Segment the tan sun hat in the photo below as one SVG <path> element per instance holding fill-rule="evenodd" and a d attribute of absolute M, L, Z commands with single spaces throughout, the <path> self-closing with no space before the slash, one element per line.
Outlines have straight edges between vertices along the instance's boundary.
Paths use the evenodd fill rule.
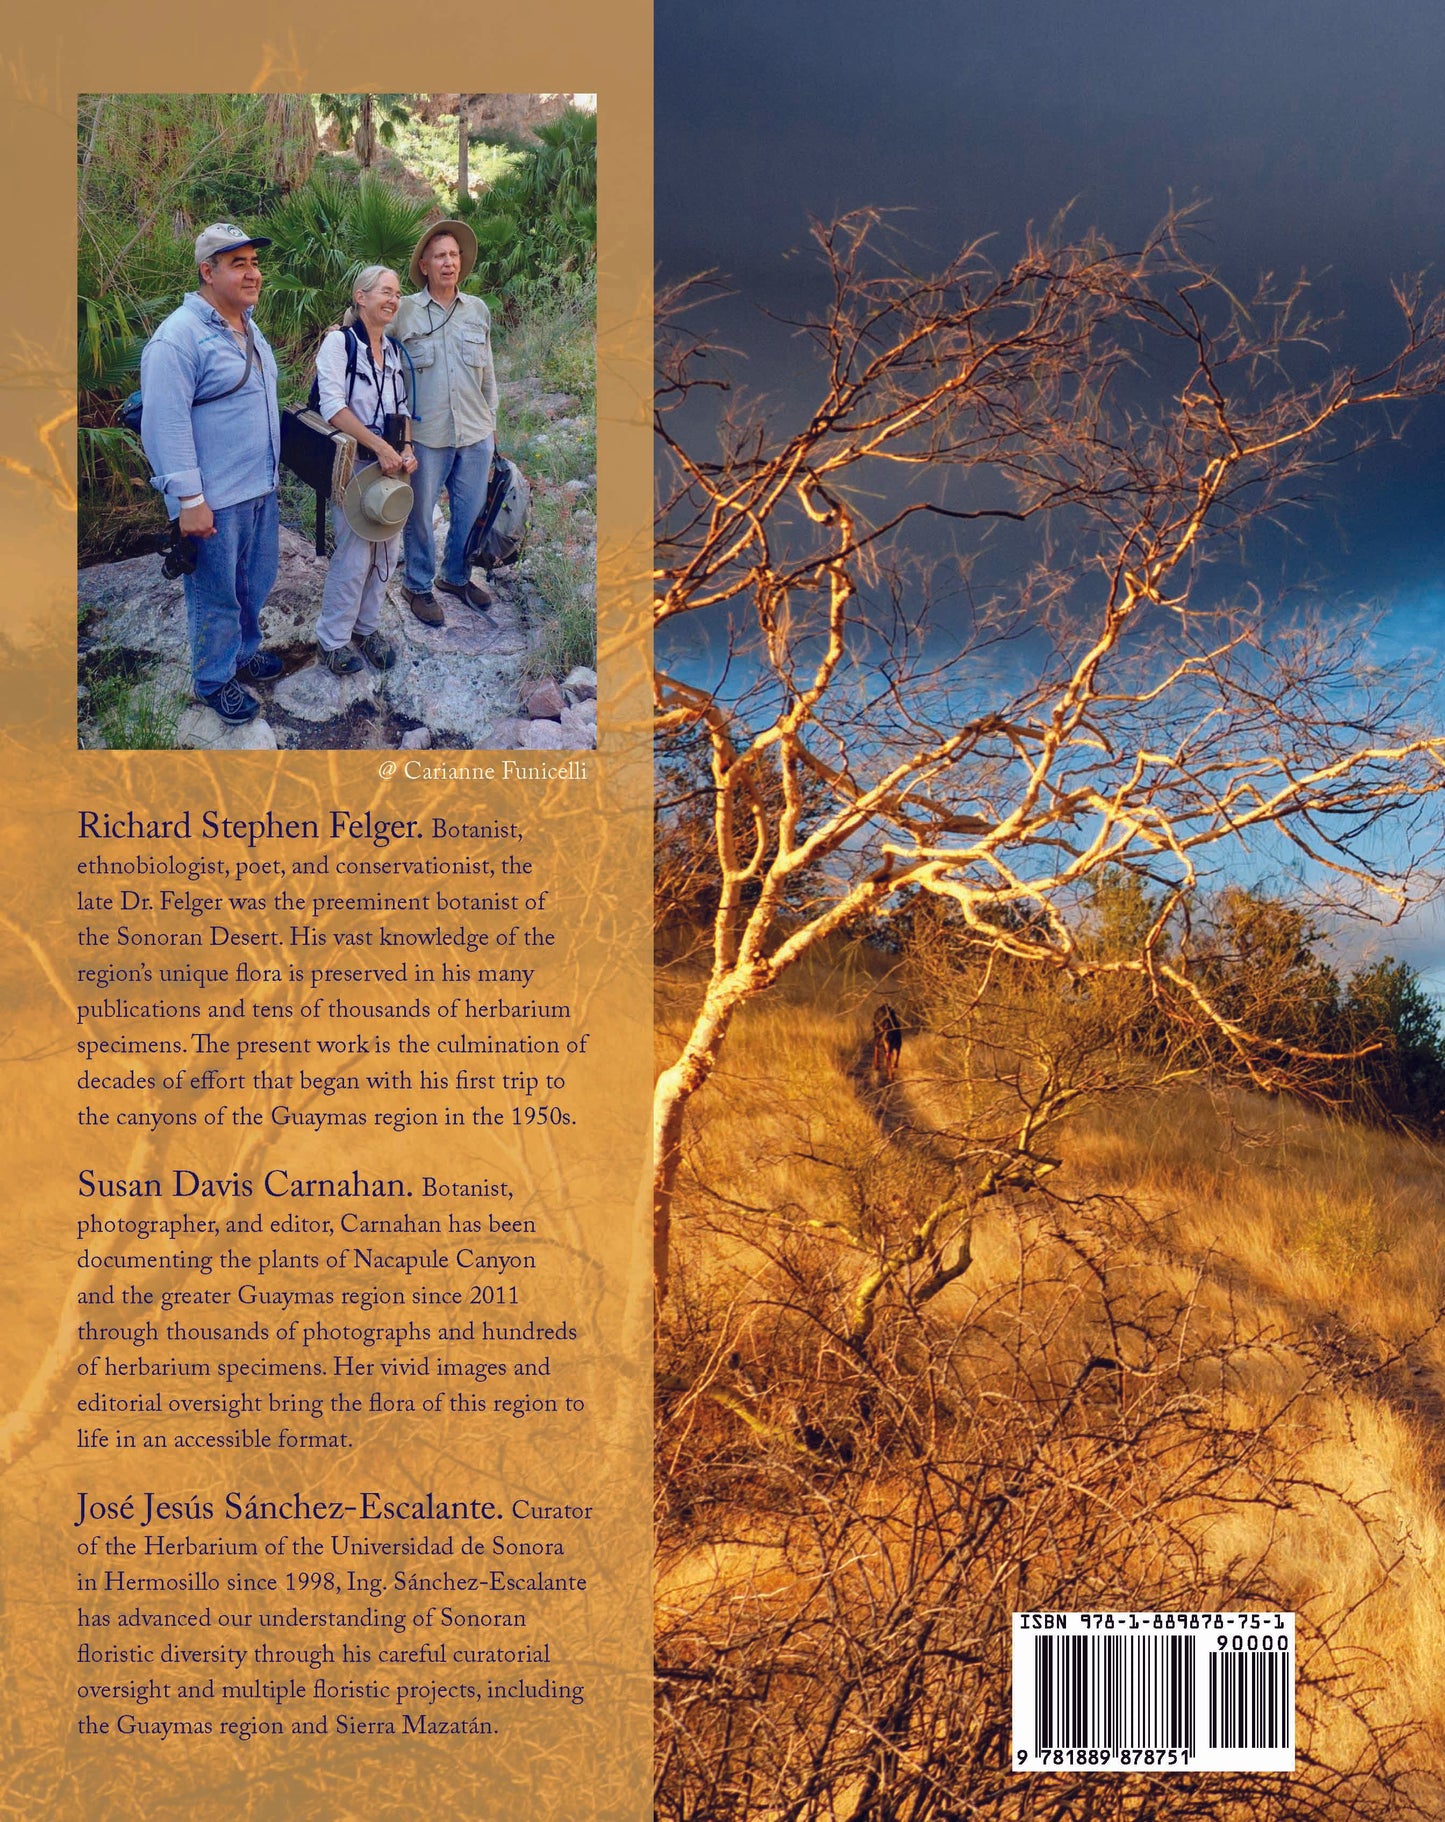
<path fill-rule="evenodd" d="M 411 257 L 409 273 L 412 284 L 419 289 L 424 283 L 419 260 L 431 240 L 441 233 L 448 233 L 457 240 L 462 262 L 458 283 L 464 283 L 474 268 L 477 256 L 477 241 L 473 229 L 464 221 L 449 219 L 433 223 L 425 230 Z"/>
<path fill-rule="evenodd" d="M 354 474 L 343 495 L 342 506 L 349 525 L 363 539 L 376 543 L 388 541 L 402 530 L 411 512 L 414 498 L 410 484 L 404 480 L 384 475 L 376 463 L 368 463 Z"/>

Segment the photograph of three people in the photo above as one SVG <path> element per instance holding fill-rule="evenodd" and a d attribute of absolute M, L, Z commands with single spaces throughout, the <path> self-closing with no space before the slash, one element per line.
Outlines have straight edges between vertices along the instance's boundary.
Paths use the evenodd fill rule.
<path fill-rule="evenodd" d="M 596 109 L 594 95 L 245 95 L 85 95 L 78 120 L 80 493 L 78 729 L 83 748 L 584 750 L 596 746 Z"/>

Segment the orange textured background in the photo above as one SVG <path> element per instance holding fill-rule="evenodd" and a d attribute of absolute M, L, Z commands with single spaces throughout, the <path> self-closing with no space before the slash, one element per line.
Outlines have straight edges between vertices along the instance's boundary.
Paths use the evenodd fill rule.
<path fill-rule="evenodd" d="M 443 1 L 419 15 L 376 4 L 101 9 L 58 0 L 13 22 L 0 83 L 0 127 L 15 261 L 5 295 L 0 373 L 0 532 L 7 558 L 0 622 L 4 638 L 0 1047 L 9 1210 L 0 1347 L 0 1571 L 4 1762 L 0 1815 L 30 1819 L 224 1817 L 589 1819 L 647 1814 L 649 1577 L 648 1248 L 639 1220 L 648 1091 L 650 774 L 643 634 L 650 535 L 651 15 L 647 6 L 548 0 L 506 17 Z M 586 783 L 490 785 L 384 783 L 371 753 L 131 754 L 75 751 L 74 183 L 76 95 L 104 91 L 363 90 L 595 91 L 600 99 L 599 499 L 600 737 Z M 588 1542 L 589 1601 L 546 1625 L 589 1690 L 584 1709 L 516 1715 L 500 1740 L 325 1739 L 87 1742 L 74 1733 L 76 1562 L 70 1527 L 77 1490 L 111 1478 L 74 1449 L 75 1171 L 154 1175 L 197 1158 L 215 1175 L 281 1160 L 298 1171 L 510 1176 L 540 1218 L 549 1304 L 578 1323 L 566 1387 L 588 1398 L 586 1427 L 514 1425 L 506 1437 L 473 1422 L 368 1421 L 362 1448 L 309 1471 L 351 1487 L 552 1490 L 602 1502 Z M 517 820 L 539 880 L 553 892 L 561 950 L 544 980 L 592 1035 L 594 1061 L 568 1089 L 578 1127 L 560 1134 L 445 1132 L 286 1139 L 281 1159 L 273 1126 L 145 1137 L 76 1127 L 75 923 L 77 807 L 323 818 L 331 805 L 380 814 Z M 297 1480 L 295 1459 L 194 1460 L 159 1455 L 121 1480 L 181 1494 L 238 1485 L 285 1493 Z"/>

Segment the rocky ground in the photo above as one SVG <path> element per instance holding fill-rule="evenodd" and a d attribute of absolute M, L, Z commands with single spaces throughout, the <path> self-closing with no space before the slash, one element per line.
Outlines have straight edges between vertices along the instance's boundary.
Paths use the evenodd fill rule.
<path fill-rule="evenodd" d="M 396 649 L 395 668 L 336 677 L 319 663 L 313 634 L 326 568 L 309 539 L 282 526 L 279 576 L 262 615 L 264 645 L 281 653 L 287 669 L 274 684 L 257 687 L 263 713 L 244 729 L 229 728 L 191 694 L 183 584 L 166 579 L 154 554 L 96 566 L 79 572 L 79 728 L 82 747 L 175 747 L 225 750 L 398 748 L 586 750 L 596 745 L 596 674 L 584 665 L 549 673 L 550 603 L 541 590 L 564 572 L 570 591 L 595 606 L 595 523 L 586 507 L 594 496 L 595 477 L 551 482 L 525 459 L 523 473 L 532 470 L 534 505 L 528 551 L 519 565 L 490 576 L 496 605 L 487 613 L 440 594 L 447 624 L 433 629 L 419 623 L 401 598 L 399 574 L 388 586 L 380 630 Z M 536 431 L 523 457 L 545 453 L 549 439 L 566 438 L 581 420 L 567 414 L 572 401 L 523 380 L 507 387 L 515 406 L 530 410 Z M 442 507 L 438 509 L 438 545 L 446 534 Z"/>

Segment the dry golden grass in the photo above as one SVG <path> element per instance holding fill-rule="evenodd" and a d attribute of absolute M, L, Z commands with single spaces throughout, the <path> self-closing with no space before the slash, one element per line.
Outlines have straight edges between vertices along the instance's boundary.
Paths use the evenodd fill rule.
<path fill-rule="evenodd" d="M 855 950 L 789 976 L 785 991 L 746 1009 L 691 1123 L 681 1190 L 675 1284 L 659 1343 L 660 1655 L 684 1681 L 664 1697 L 662 1815 L 842 1817 L 880 1752 L 901 1787 L 907 1755 L 882 1753 L 876 1706 L 827 1779 L 811 1740 L 840 1626 L 849 1629 L 859 1704 L 868 1642 L 890 1636 L 921 1584 L 948 1583 L 947 1620 L 987 1635 L 1023 1587 L 1058 1591 L 1054 1604 L 1219 1605 L 1276 1601 L 1302 1614 L 1313 1658 L 1300 1735 L 1308 1776 L 1290 1787 L 1233 1785 L 1195 1812 L 1177 1779 L 1158 1815 L 1397 1816 L 1445 1814 L 1433 1787 L 1412 1777 L 1445 1764 L 1442 1470 L 1445 1466 L 1445 1153 L 1404 1137 L 1346 1126 L 1291 1102 L 1193 1084 L 1083 1105 L 1050 1138 L 1060 1163 L 1043 1192 L 1001 1194 L 972 1210 L 970 1266 L 923 1309 L 909 1303 L 923 1267 L 899 1273 L 881 1326 L 862 1349 L 846 1337 L 859 1283 L 925 1208 L 948 1196 L 964 1134 L 1002 1116 L 999 1083 L 962 1080 L 957 1046 L 910 1034 L 896 1091 L 879 1093 L 865 1070 L 870 1006 L 895 993 Z M 1001 1748 L 983 1719 L 1001 1699 L 1002 1640 L 976 1637 L 977 1679 L 947 1712 L 909 1709 L 913 1759 L 931 1764 L 921 1736 L 941 1731 L 943 1758 L 969 1770 L 976 1815 L 1014 1815 L 1019 1797 L 981 1783 Z M 1006 1494 L 1015 1504 L 966 1576 L 953 1571 L 969 1527 Z M 690 987 L 674 978 L 660 992 L 659 1054 L 685 1029 Z M 967 1521 L 960 1476 L 967 1463 L 995 1487 Z M 1134 1814 L 1125 1795 L 1106 1796 L 1093 1782 L 1090 1815 Z M 711 1778 L 749 1791 L 743 1807 L 699 1794 Z M 919 1519 L 945 1485 L 955 1504 L 950 1522 Z M 711 1708 L 703 1689 L 721 1674 L 727 1699 Z M 883 1676 L 874 1702 L 900 1699 Z"/>
<path fill-rule="evenodd" d="M 1346 1615 L 1338 1636 L 1384 1653 L 1392 1672 L 1386 1705 L 1393 1721 L 1422 1721 L 1426 1763 L 1445 1758 L 1445 1680 L 1440 1677 L 1445 1620 L 1441 1597 L 1445 1524 L 1441 1496 L 1445 1441 L 1445 1151 L 1414 1138 L 1348 1125 L 1284 1100 L 1194 1088 L 1131 1105 L 1124 1118 L 1081 1117 L 1068 1137 L 1069 1174 L 1132 1197 L 1159 1219 L 1160 1263 L 1202 1272 L 1208 1309 L 1244 1308 L 1324 1364 L 1304 1404 L 1317 1436 L 1307 1460 L 1319 1483 L 1354 1500 L 1375 1520 L 1373 1530 L 1342 1522 L 1334 1502 L 1286 1516 L 1272 1543 L 1281 1580 L 1299 1608 Z M 1270 1539 L 1262 1514 L 1241 1515 L 1220 1547 L 1257 1552 Z M 1285 1375 L 1300 1368 L 1282 1360 L 1253 1387 L 1257 1399 L 1281 1394 Z"/>

